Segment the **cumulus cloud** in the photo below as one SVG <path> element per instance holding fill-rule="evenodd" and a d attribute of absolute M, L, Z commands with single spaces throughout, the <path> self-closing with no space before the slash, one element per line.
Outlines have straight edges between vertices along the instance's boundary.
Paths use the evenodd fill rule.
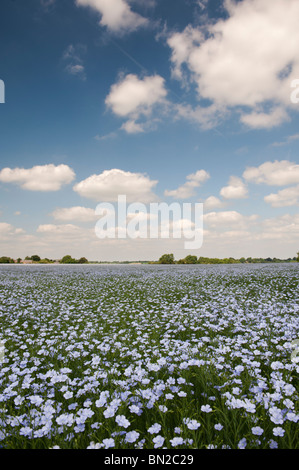
<path fill-rule="evenodd" d="M 21 228 L 17 228 L 10 224 L 5 222 L 1 222 L 0 225 L 0 240 L 3 241 L 10 240 L 13 236 L 17 235 L 21 235 L 25 233 L 25 231 Z"/>
<path fill-rule="evenodd" d="M 23 189 L 33 191 L 57 191 L 61 189 L 62 185 L 71 183 L 75 177 L 74 171 L 68 166 L 63 164 L 56 166 L 52 164 L 46 165 L 38 165 L 29 169 L 19 168 L 12 169 L 8 168 L 5 168 L 0 171 L 0 182 L 17 184 L 19 186 Z"/>
<path fill-rule="evenodd" d="M 56 242 L 60 241 L 64 242 L 68 242 L 72 239 L 72 243 L 79 243 L 85 241 L 92 240 L 94 237 L 94 231 L 90 229 L 86 229 L 73 224 L 58 224 L 60 225 L 52 224 L 43 224 L 38 226 L 37 233 L 41 235 L 41 241 L 48 242 Z"/>
<path fill-rule="evenodd" d="M 204 202 L 204 209 L 206 210 L 222 208 L 224 206 L 224 202 L 222 201 L 218 198 L 214 196 L 209 196 Z"/>
<path fill-rule="evenodd" d="M 101 15 L 100 24 L 105 27 L 113 33 L 122 34 L 134 31 L 148 24 L 148 20 L 140 15 L 132 11 L 127 1 L 125 0 L 76 0 L 76 5 L 83 7 L 90 7 Z"/>
<path fill-rule="evenodd" d="M 264 197 L 265 202 L 271 204 L 272 207 L 282 207 L 295 206 L 299 205 L 299 185 L 295 186 L 293 186 L 279 191 L 275 194 L 273 193 Z"/>
<path fill-rule="evenodd" d="M 236 211 L 223 211 L 221 212 L 211 212 L 204 214 L 203 218 L 204 222 L 208 227 L 213 228 L 221 227 L 226 226 L 233 226 L 237 225 L 239 229 L 244 228 L 248 228 L 248 224 L 257 221 L 257 215 L 245 216 L 240 213 Z"/>
<path fill-rule="evenodd" d="M 138 123 L 137 123 L 133 120 L 128 120 L 130 121 L 126 121 L 121 127 L 121 129 L 125 130 L 128 134 L 135 134 L 144 132 L 144 126 Z"/>
<path fill-rule="evenodd" d="M 55 210 L 51 214 L 56 220 L 68 222 L 70 221 L 87 222 L 93 221 L 99 217 L 95 214 L 95 209 L 88 208 L 80 206 L 76 206 L 68 208 L 58 208 Z"/>
<path fill-rule="evenodd" d="M 222 105 L 218 105 L 214 103 L 210 105 L 206 106 L 196 106 L 194 107 L 188 104 L 180 103 L 173 106 L 175 119 L 183 119 L 199 125 L 202 129 L 207 130 L 212 128 L 216 126 L 224 117 L 228 115 L 227 109 Z"/>
<path fill-rule="evenodd" d="M 243 114 L 240 119 L 242 123 L 247 125 L 252 128 L 261 129 L 269 129 L 278 126 L 284 122 L 289 120 L 289 117 L 285 109 L 281 107 L 276 107 L 268 113 L 256 111 L 248 114 Z"/>
<path fill-rule="evenodd" d="M 240 114 L 241 122 L 253 128 L 269 128 L 280 124 L 288 119 L 288 109 L 295 109 L 290 100 L 291 82 L 299 76 L 299 59 L 298 55 L 299 31 L 296 19 L 299 15 L 299 4 L 297 0 L 289 0 L 286 7 L 286 0 L 276 0 L 272 3 L 267 0 L 244 0 L 240 2 L 232 0 L 226 0 L 224 4 L 228 18 L 219 20 L 206 26 L 194 27 L 189 25 L 181 32 L 176 32 L 170 35 L 167 42 L 172 52 L 171 57 L 173 77 L 181 81 L 183 85 L 195 83 L 199 100 L 206 99 L 217 107 L 236 108 Z"/>
<path fill-rule="evenodd" d="M 292 215 L 288 214 L 283 215 L 278 217 L 266 219 L 262 222 L 261 226 L 262 230 L 258 236 L 258 238 L 263 239 L 274 239 L 278 240 L 280 239 L 285 242 L 286 240 L 291 241 L 297 241 L 299 232 L 299 214 Z"/>
<path fill-rule="evenodd" d="M 7 234 L 12 232 L 13 228 L 13 226 L 11 224 L 3 222 L 1 222 L 0 225 L 0 233 L 3 234 Z"/>
<path fill-rule="evenodd" d="M 182 33 L 174 33 L 168 38 L 167 43 L 172 50 L 171 60 L 172 64 L 172 76 L 177 79 L 182 80 L 184 86 L 188 86 L 188 76 L 182 67 L 185 62 L 189 63 L 188 62 L 189 58 L 194 48 L 199 47 L 201 42 L 205 39 L 203 33 L 190 25 L 188 25 Z"/>
<path fill-rule="evenodd" d="M 150 203 L 158 200 L 157 196 L 152 192 L 158 181 L 151 180 L 146 174 L 128 172 L 118 169 L 112 169 L 110 170 L 106 170 L 100 174 L 95 174 L 80 182 L 74 186 L 74 190 L 81 196 L 100 202 L 117 202 L 119 195 L 126 195 L 127 199 L 127 202 L 135 202 Z"/>
<path fill-rule="evenodd" d="M 166 104 L 165 100 L 167 93 L 165 87 L 164 80 L 160 75 L 147 76 L 142 79 L 133 74 L 129 74 L 118 82 L 112 85 L 110 92 L 105 101 L 107 107 L 111 109 L 113 113 L 120 117 L 129 118 L 127 122 L 121 127 L 129 133 L 143 132 L 144 124 L 136 122 L 140 118 L 145 117 L 149 118 L 154 109 L 157 105 Z"/>
<path fill-rule="evenodd" d="M 209 173 L 204 170 L 198 170 L 196 173 L 188 175 L 186 179 L 187 180 L 183 185 L 178 188 L 174 190 L 165 190 L 164 195 L 168 197 L 172 197 L 176 199 L 187 199 L 195 195 L 195 188 L 197 188 L 210 177 Z"/>
<path fill-rule="evenodd" d="M 277 161 L 272 162 L 266 162 L 262 164 L 258 167 L 247 167 L 243 174 L 243 178 L 249 182 L 277 186 L 281 186 L 299 183 L 299 165 L 294 163 L 287 160 Z"/>
<path fill-rule="evenodd" d="M 223 187 L 220 192 L 220 195 L 226 199 L 239 199 L 246 198 L 248 194 L 248 190 L 245 184 L 242 180 L 242 179 L 235 176 L 231 176 L 229 182 L 228 186 Z"/>

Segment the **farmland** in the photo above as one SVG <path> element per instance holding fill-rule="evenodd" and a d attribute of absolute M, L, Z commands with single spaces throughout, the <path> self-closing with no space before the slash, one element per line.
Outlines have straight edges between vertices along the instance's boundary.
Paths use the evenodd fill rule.
<path fill-rule="evenodd" d="M 0 266 L 0 309 L 2 354 L 0 364 L 0 446 L 11 449 L 48 448 L 93 449 L 198 449 L 209 448 L 252 449 L 299 448 L 298 364 L 292 342 L 299 338 L 299 264 L 224 265 L 124 266 Z"/>

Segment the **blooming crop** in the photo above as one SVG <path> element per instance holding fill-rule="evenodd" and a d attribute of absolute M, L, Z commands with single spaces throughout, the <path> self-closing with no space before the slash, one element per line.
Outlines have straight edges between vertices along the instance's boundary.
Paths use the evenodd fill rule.
<path fill-rule="evenodd" d="M 293 343 L 298 339 L 299 324 L 298 285 L 299 264 L 294 263 L 282 264 L 206 266 L 202 265 L 174 266 L 78 266 L 0 266 L 0 345 L 6 345 L 0 363 L 0 446 L 6 448 L 82 448 L 99 449 L 122 448 L 176 448 L 290 448 L 299 446 L 298 379 L 299 363 L 292 360 Z"/>

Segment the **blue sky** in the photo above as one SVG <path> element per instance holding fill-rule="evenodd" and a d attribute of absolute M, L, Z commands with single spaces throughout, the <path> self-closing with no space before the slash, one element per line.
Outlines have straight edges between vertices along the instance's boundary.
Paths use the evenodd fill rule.
<path fill-rule="evenodd" d="M 128 201 L 149 203 L 154 201 L 204 203 L 204 239 L 202 247 L 194 253 L 198 256 L 293 257 L 298 250 L 299 215 L 298 104 L 294 80 L 299 79 L 299 34 L 296 21 L 299 14 L 299 0 L 289 0 L 287 9 L 284 0 L 207 0 L 19 0 L 7 0 L 1 8 L 0 78 L 5 84 L 5 103 L 0 105 L 0 237 L 1 255 L 20 257 L 37 253 L 44 257 L 58 258 L 67 253 L 95 260 L 156 259 L 164 252 L 173 252 L 178 259 L 188 254 L 182 240 L 98 240 L 94 233 L 96 204 L 106 201 L 115 202 L 117 195 L 128 190 Z"/>

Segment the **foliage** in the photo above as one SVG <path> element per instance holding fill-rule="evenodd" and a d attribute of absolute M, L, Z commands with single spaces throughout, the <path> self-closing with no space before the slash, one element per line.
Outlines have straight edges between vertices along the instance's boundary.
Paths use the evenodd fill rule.
<path fill-rule="evenodd" d="M 84 264 L 88 263 L 88 260 L 84 257 L 82 257 L 78 260 L 77 260 L 70 255 L 65 255 L 60 261 L 61 264 Z"/>
<path fill-rule="evenodd" d="M 76 263 L 76 259 L 72 258 L 71 255 L 65 255 L 60 261 L 61 264 L 72 264 Z"/>
<path fill-rule="evenodd" d="M 32 255 L 30 259 L 34 262 L 39 262 L 41 260 L 40 256 L 36 255 Z"/>
<path fill-rule="evenodd" d="M 158 264 L 174 264 L 174 255 L 172 254 L 165 254 L 161 256 L 158 262 L 160 263 Z"/>
<path fill-rule="evenodd" d="M 215 258 L 205 257 L 201 256 L 197 258 L 195 255 L 188 255 L 184 258 L 177 261 L 174 260 L 173 255 L 168 255 L 166 254 L 160 257 L 158 263 L 167 264 L 174 264 L 172 263 L 181 264 L 226 264 L 245 263 L 249 264 L 256 263 L 275 263 L 288 262 L 299 261 L 299 251 L 297 254 L 298 257 L 290 258 L 286 259 L 272 258 L 269 257 L 265 259 L 263 258 L 255 258 L 249 257 L 245 259 L 245 257 L 241 257 L 240 259 L 236 259 L 232 257 L 220 259 L 221 258 Z M 170 256 L 172 257 L 170 261 Z"/>
<path fill-rule="evenodd" d="M 3 264 L 7 264 L 14 263 L 14 260 L 11 258 L 6 256 L 2 256 L 0 259 L 0 263 Z"/>

